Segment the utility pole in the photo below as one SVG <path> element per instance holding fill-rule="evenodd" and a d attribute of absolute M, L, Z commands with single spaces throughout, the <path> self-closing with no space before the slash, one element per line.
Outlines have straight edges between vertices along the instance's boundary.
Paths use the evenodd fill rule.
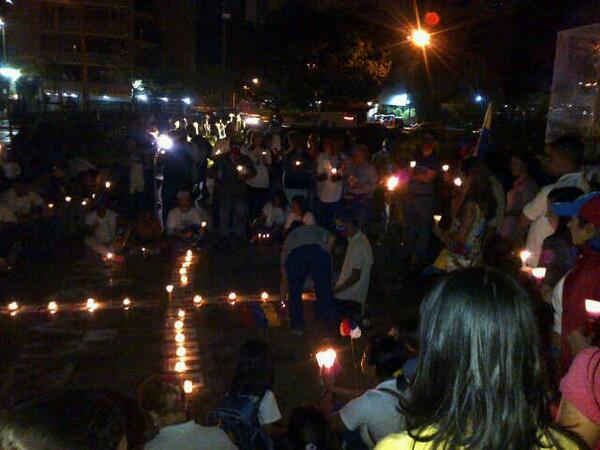
<path fill-rule="evenodd" d="M 85 20 L 84 15 L 83 0 L 77 0 L 78 16 L 79 33 L 80 41 L 81 69 L 82 80 L 81 78 L 82 94 L 82 106 L 84 111 L 88 111 L 89 101 L 88 78 L 88 58 L 85 34 Z"/>

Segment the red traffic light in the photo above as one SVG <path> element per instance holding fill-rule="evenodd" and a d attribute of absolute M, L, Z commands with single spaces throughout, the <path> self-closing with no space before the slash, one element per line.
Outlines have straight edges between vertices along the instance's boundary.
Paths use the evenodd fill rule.
<path fill-rule="evenodd" d="M 440 17 L 438 13 L 436 12 L 429 12 L 425 14 L 425 23 L 429 26 L 437 26 L 440 22 Z"/>

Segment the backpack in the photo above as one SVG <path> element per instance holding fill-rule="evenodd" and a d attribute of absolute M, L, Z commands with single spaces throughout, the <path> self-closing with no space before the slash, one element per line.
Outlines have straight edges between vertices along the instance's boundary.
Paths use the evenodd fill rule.
<path fill-rule="evenodd" d="M 270 448 L 269 441 L 262 428 L 258 418 L 258 414 L 259 408 L 262 398 L 251 395 L 234 394 L 228 393 L 224 398 L 218 408 L 214 409 L 208 413 L 207 419 L 209 426 L 217 426 L 223 430 L 232 439 L 239 450 L 247 450 L 262 449 L 267 450 Z"/>

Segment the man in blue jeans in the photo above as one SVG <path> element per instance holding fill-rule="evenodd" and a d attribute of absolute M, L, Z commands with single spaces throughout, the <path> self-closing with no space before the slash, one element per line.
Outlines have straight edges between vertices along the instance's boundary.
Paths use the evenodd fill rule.
<path fill-rule="evenodd" d="M 281 264 L 281 299 L 284 300 L 289 293 L 289 299 L 288 306 L 292 331 L 302 335 L 304 328 L 304 319 L 302 297 L 304 283 L 309 274 L 313 279 L 315 288 L 317 315 L 327 332 L 333 332 L 337 326 L 337 319 L 332 292 L 332 273 L 331 250 L 335 242 L 335 238 L 333 234 L 321 227 L 310 225 L 305 225 L 301 222 L 294 222 L 282 247 Z"/>

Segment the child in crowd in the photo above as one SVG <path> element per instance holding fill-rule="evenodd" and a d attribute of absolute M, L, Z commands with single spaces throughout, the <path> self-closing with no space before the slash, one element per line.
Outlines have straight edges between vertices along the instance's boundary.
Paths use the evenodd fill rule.
<path fill-rule="evenodd" d="M 291 211 L 286 220 L 284 227 L 285 230 L 288 231 L 292 223 L 298 221 L 302 222 L 306 225 L 315 225 L 316 221 L 314 215 L 309 211 L 307 206 L 306 197 L 302 196 L 296 196 L 292 198 L 291 205 Z"/>
<path fill-rule="evenodd" d="M 254 221 L 253 226 L 256 233 L 268 233 L 275 238 L 279 238 L 282 233 L 283 227 L 286 222 L 286 212 L 285 197 L 281 191 L 274 194 L 271 200 L 264 205 L 261 215 Z"/>
<path fill-rule="evenodd" d="M 208 427 L 202 426 L 187 418 L 186 401 L 182 386 L 175 378 L 171 379 L 163 377 L 155 376 L 144 381 L 139 390 L 138 395 L 140 406 L 149 417 L 155 430 L 156 434 L 145 446 L 145 450 L 165 450 L 169 449 L 180 450 L 235 450 L 236 447 L 222 430 L 217 427 Z"/>
<path fill-rule="evenodd" d="M 209 414 L 209 423 L 219 424 L 231 437 L 235 436 L 235 444 L 240 448 L 254 448 L 254 446 L 269 448 L 271 436 L 276 435 L 278 422 L 283 418 L 273 391 L 274 369 L 270 346 L 265 342 L 257 340 L 248 340 L 242 344 L 234 375 L 228 391 L 220 406 Z M 244 417 L 244 424 L 240 426 L 239 417 Z"/>
<path fill-rule="evenodd" d="M 330 414 L 330 424 L 332 431 L 343 434 L 348 445 L 361 441 L 366 445 L 371 448 L 379 441 L 389 434 L 404 431 L 406 427 L 404 415 L 398 407 L 399 402 L 408 398 L 409 394 L 409 385 L 401 369 L 407 361 L 407 354 L 402 345 L 393 336 L 377 335 L 372 338 L 366 348 L 361 361 L 361 367 L 363 374 L 374 381 L 375 387 L 352 399 L 337 412 L 333 414 L 333 394 L 354 395 L 355 391 L 333 386 L 327 386 L 323 398 L 323 409 Z"/>
<path fill-rule="evenodd" d="M 108 208 L 105 199 L 99 199 L 96 203 L 96 208 L 86 216 L 85 224 L 88 228 L 88 234 L 84 240 L 85 245 L 99 255 L 107 259 L 113 259 L 116 261 L 123 259 L 115 255 L 119 249 L 116 242 L 117 238 L 117 213 Z"/>

